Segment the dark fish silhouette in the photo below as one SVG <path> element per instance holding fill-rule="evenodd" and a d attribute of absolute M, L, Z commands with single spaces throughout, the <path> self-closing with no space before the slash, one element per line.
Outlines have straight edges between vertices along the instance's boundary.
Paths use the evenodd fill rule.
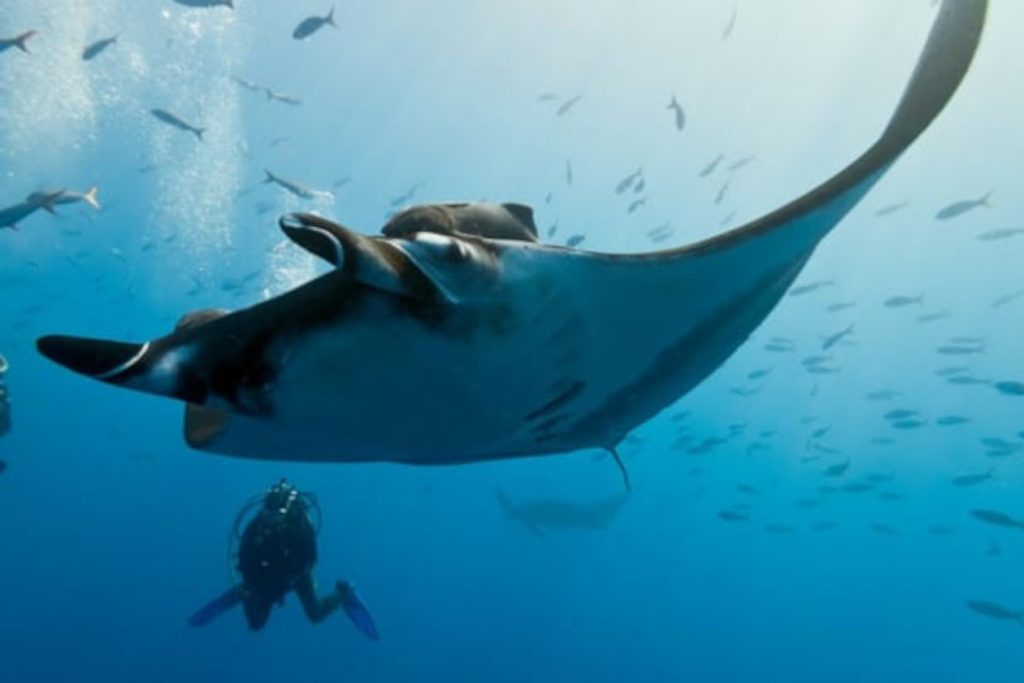
<path fill-rule="evenodd" d="M 737 509 L 725 509 L 718 512 L 717 515 L 721 520 L 731 522 L 740 522 L 748 520 L 750 516 L 749 511 L 745 509 Z"/>
<path fill-rule="evenodd" d="M 677 131 L 682 131 L 685 125 L 685 114 L 675 95 L 673 95 L 670 102 L 666 108 L 674 112 L 674 121 Z"/>
<path fill-rule="evenodd" d="M 165 123 L 181 130 L 193 133 L 199 140 L 203 139 L 204 128 L 196 127 L 175 114 L 163 109 L 155 108 L 150 110 L 151 114 L 159 120 Z"/>
<path fill-rule="evenodd" d="M 990 207 L 989 199 L 992 193 L 990 190 L 984 195 L 976 199 L 962 200 L 951 203 L 939 211 L 935 216 L 935 220 L 948 220 L 954 218 L 979 207 Z"/>
<path fill-rule="evenodd" d="M 114 36 L 98 40 L 84 48 L 82 55 L 82 59 L 85 61 L 89 61 L 93 59 L 110 46 L 116 43 L 118 36 Z"/>
<path fill-rule="evenodd" d="M 841 463 L 834 464 L 826 468 L 823 472 L 824 476 L 834 478 L 843 477 L 849 469 L 851 465 L 851 461 L 847 460 Z"/>
<path fill-rule="evenodd" d="M 1024 383 L 1017 381 L 999 381 L 994 384 L 994 386 L 998 392 L 1008 396 L 1015 396 L 1017 397 L 1024 396 Z"/>
<path fill-rule="evenodd" d="M 735 27 L 738 15 L 738 2 L 734 5 L 732 13 L 728 22 L 724 28 L 720 38 L 724 41 L 728 39 L 731 35 Z"/>
<path fill-rule="evenodd" d="M 1015 621 L 1024 626 L 1024 612 L 1020 611 L 1014 611 L 1004 606 L 997 603 L 986 601 L 977 601 L 973 600 L 965 603 L 970 610 L 978 614 L 988 617 L 1002 620 Z"/>
<path fill-rule="evenodd" d="M 927 323 L 946 318 L 950 315 L 949 310 L 942 310 L 920 315 L 915 317 L 915 321 L 919 323 Z"/>
<path fill-rule="evenodd" d="M 578 94 L 565 102 L 556 110 L 556 116 L 561 117 L 570 111 L 582 98 L 582 94 Z"/>
<path fill-rule="evenodd" d="M 647 236 L 652 242 L 659 243 L 670 237 L 673 233 L 670 223 L 667 222 L 650 230 L 646 234 Z"/>
<path fill-rule="evenodd" d="M 719 205 L 723 201 L 728 190 L 730 182 L 727 179 L 723 184 L 718 192 L 714 201 L 714 205 Z"/>
<path fill-rule="evenodd" d="M 892 390 L 875 390 L 865 394 L 865 399 L 871 401 L 878 401 L 889 400 L 900 395 L 900 393 Z"/>
<path fill-rule="evenodd" d="M 976 346 L 952 345 L 944 345 L 936 349 L 938 354 L 950 356 L 958 356 L 979 354 L 984 353 L 984 347 Z"/>
<path fill-rule="evenodd" d="M 994 308 L 1001 307 L 1019 298 L 1024 295 L 1024 289 L 1020 289 L 1002 296 L 993 301 L 992 306 Z"/>
<path fill-rule="evenodd" d="M 646 203 L 647 199 L 646 197 L 642 197 L 635 200 L 630 203 L 627 209 L 627 213 L 632 214 L 638 209 Z"/>
<path fill-rule="evenodd" d="M 941 416 L 935 420 L 936 424 L 943 426 L 956 426 L 969 423 L 973 420 L 970 418 L 958 415 L 949 415 L 945 416 Z"/>
<path fill-rule="evenodd" d="M 791 297 L 801 296 L 818 290 L 824 287 L 830 286 L 835 283 L 830 280 L 822 280 L 800 285 L 793 287 L 789 290 L 788 295 Z"/>
<path fill-rule="evenodd" d="M 826 307 L 826 311 L 831 313 L 838 312 L 849 309 L 856 306 L 858 304 L 854 301 L 847 301 L 845 302 L 837 302 L 830 305 Z"/>
<path fill-rule="evenodd" d="M 539 102 L 544 102 L 553 101 L 559 99 L 557 94 L 546 92 L 537 96 L 536 101 Z"/>
<path fill-rule="evenodd" d="M 825 338 L 822 345 L 822 350 L 826 351 L 832 348 L 841 341 L 853 333 L 854 326 L 852 324 L 844 329 Z"/>
<path fill-rule="evenodd" d="M 984 232 L 978 235 L 977 238 L 982 241 L 993 241 L 1006 239 L 1017 235 L 1024 234 L 1024 228 L 1007 228 L 1005 229 L 996 229 Z"/>
<path fill-rule="evenodd" d="M 704 167 L 700 173 L 699 177 L 703 178 L 708 176 L 713 173 L 720 164 L 724 159 L 724 154 L 720 154 Z"/>
<path fill-rule="evenodd" d="M 296 196 L 305 199 L 332 199 L 333 195 L 329 192 L 314 190 L 296 182 L 282 178 L 265 169 L 265 176 L 264 183 L 268 183 L 276 184 Z"/>
<path fill-rule="evenodd" d="M 899 295 L 888 298 L 884 302 L 884 306 L 890 308 L 896 308 L 905 307 L 911 305 L 923 303 L 923 295 L 914 296 Z"/>
<path fill-rule="evenodd" d="M 396 208 L 409 202 L 422 186 L 424 184 L 420 182 L 413 185 L 404 193 L 394 198 L 389 202 L 389 207 Z"/>
<path fill-rule="evenodd" d="M 961 487 L 971 487 L 994 479 L 994 470 L 990 468 L 987 472 L 966 474 L 956 476 L 951 481 L 954 486 Z"/>
<path fill-rule="evenodd" d="M 299 23 L 293 31 L 292 37 L 297 40 L 302 40 L 312 35 L 326 25 L 336 27 L 337 25 L 334 20 L 334 8 L 332 7 L 328 14 L 324 17 L 312 16 L 308 17 Z"/>
<path fill-rule="evenodd" d="M 257 83 L 237 76 L 232 76 L 231 80 L 242 87 L 253 92 L 258 92 L 264 89 L 263 87 Z"/>
<path fill-rule="evenodd" d="M 1010 528 L 1024 529 L 1024 522 L 1017 520 L 1002 512 L 985 509 L 975 509 L 970 512 L 971 516 L 979 520 L 992 525 Z"/>
<path fill-rule="evenodd" d="M 25 53 L 29 53 L 27 46 L 27 41 L 32 37 L 36 35 L 38 31 L 30 30 L 11 38 L 0 38 L 0 53 L 4 52 L 13 47 L 17 48 Z"/>
<path fill-rule="evenodd" d="M 643 173 L 642 168 L 638 168 L 637 170 L 623 178 L 616 186 L 615 189 L 616 194 L 622 194 L 631 188 L 641 178 Z"/>
<path fill-rule="evenodd" d="M 567 185 L 572 185 L 573 181 L 573 171 L 571 162 L 568 160 L 566 160 L 565 165 L 565 180 Z"/>
<path fill-rule="evenodd" d="M 908 199 L 900 202 L 891 204 L 884 206 L 876 211 L 875 215 L 879 217 L 883 217 L 894 213 L 901 210 L 910 204 Z"/>
<path fill-rule="evenodd" d="M 577 233 L 578 234 L 571 235 L 566 241 L 566 246 L 573 248 L 579 246 L 586 239 L 585 235 Z"/>
<path fill-rule="evenodd" d="M 748 155 L 737 160 L 728 165 L 727 171 L 732 172 L 740 169 L 746 166 L 752 162 L 756 159 L 756 155 Z"/>
<path fill-rule="evenodd" d="M 293 106 L 299 106 L 302 104 L 302 100 L 296 97 L 282 93 L 275 92 L 269 88 L 264 88 L 267 100 L 279 102 Z"/>

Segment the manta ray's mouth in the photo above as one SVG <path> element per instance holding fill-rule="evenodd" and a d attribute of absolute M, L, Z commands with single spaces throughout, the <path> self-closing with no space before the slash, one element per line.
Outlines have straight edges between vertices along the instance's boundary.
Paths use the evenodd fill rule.
<path fill-rule="evenodd" d="M 37 340 L 37 349 L 43 356 L 73 371 L 99 379 L 108 379 L 130 368 L 144 356 L 149 344 L 142 344 L 60 335 L 48 335 Z"/>

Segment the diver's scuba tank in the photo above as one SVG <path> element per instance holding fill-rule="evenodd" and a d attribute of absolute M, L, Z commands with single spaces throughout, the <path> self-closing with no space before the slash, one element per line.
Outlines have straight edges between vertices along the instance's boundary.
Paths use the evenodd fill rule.
<path fill-rule="evenodd" d="M 319 535 L 322 524 L 322 512 L 315 495 L 311 493 L 300 491 L 283 479 L 265 492 L 250 497 L 242 507 L 234 520 L 229 536 L 227 561 L 229 577 L 234 586 L 240 588 L 244 582 L 240 574 L 239 564 L 241 547 L 244 531 L 261 516 L 273 521 L 284 522 L 292 515 L 301 514 L 312 527 L 315 537 Z"/>

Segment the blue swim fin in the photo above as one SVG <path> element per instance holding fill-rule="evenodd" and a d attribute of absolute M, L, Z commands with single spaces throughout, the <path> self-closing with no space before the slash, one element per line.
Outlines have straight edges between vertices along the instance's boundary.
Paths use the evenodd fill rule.
<path fill-rule="evenodd" d="M 237 605 L 242 601 L 241 591 L 233 587 L 205 605 L 191 616 L 188 620 L 189 625 L 195 627 L 205 626 L 210 623 L 224 612 Z"/>
<path fill-rule="evenodd" d="M 380 637 L 372 618 L 368 610 L 352 584 L 340 580 L 336 586 L 342 597 L 342 605 L 347 615 L 354 625 L 368 638 L 373 641 L 378 641 Z"/>

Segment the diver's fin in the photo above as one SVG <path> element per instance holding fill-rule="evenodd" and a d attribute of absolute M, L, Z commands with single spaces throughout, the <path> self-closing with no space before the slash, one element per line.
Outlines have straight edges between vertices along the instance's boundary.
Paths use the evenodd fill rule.
<path fill-rule="evenodd" d="M 374 622 L 365 604 L 352 584 L 345 581 L 339 581 L 336 586 L 341 596 L 342 606 L 352 623 L 371 641 L 377 641 L 381 638 Z"/>
<path fill-rule="evenodd" d="M 222 410 L 202 406 L 192 403 L 188 403 L 185 408 L 184 429 L 184 434 L 186 442 L 190 447 L 199 449 L 207 445 L 221 433 L 229 420 L 229 414 Z"/>
<path fill-rule="evenodd" d="M 189 617 L 188 622 L 189 626 L 198 627 L 204 626 L 210 623 L 226 611 L 239 604 L 242 600 L 241 591 L 233 587 L 205 605 Z"/>

